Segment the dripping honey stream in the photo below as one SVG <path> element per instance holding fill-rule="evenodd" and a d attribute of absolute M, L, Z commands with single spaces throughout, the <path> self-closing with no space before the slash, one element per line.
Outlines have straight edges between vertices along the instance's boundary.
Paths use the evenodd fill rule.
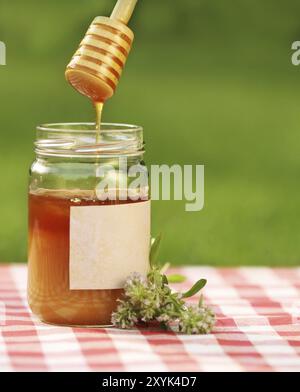
<path fill-rule="evenodd" d="M 104 104 L 103 102 L 94 102 L 94 104 L 96 115 L 96 123 L 95 121 L 96 127 L 96 144 L 100 143 L 101 129 L 102 116 Z"/>

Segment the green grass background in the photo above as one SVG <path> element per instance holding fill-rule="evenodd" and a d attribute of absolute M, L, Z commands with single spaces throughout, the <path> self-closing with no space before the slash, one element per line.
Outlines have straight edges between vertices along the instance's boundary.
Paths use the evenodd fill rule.
<path fill-rule="evenodd" d="M 184 211 L 184 202 L 158 201 L 153 203 L 153 233 L 164 232 L 161 258 L 176 264 L 239 265 L 298 265 L 300 260 L 300 153 L 300 68 L 291 64 L 291 43 L 300 39 L 300 5 L 298 1 L 275 2 L 270 0 L 232 0 L 227 2 L 214 0 L 141 0 L 131 25 L 136 33 L 135 44 L 116 94 L 105 106 L 104 121 L 136 123 L 144 126 L 147 145 L 147 164 L 205 164 L 205 207 L 203 211 L 190 213 Z M 28 169 L 34 157 L 33 151 L 34 131 L 36 125 L 43 122 L 92 121 L 94 114 L 89 102 L 71 89 L 64 80 L 64 69 L 92 19 L 97 15 L 108 15 L 115 1 L 107 0 L 49 0 L 41 2 L 37 0 L 0 0 L 0 40 L 7 44 L 7 66 L 0 68 L 0 174 L 0 262 L 26 262 L 27 212 L 26 196 Z"/>

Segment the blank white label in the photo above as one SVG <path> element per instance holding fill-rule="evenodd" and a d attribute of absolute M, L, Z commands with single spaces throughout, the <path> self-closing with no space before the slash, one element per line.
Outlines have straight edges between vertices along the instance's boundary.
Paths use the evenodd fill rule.
<path fill-rule="evenodd" d="M 136 272 L 146 275 L 149 269 L 150 229 L 150 201 L 116 205 L 88 206 L 71 207 L 70 216 L 70 259 L 69 263 L 70 281 L 70 290 L 78 290 L 117 289 L 124 287 L 125 280 L 131 273 Z"/>

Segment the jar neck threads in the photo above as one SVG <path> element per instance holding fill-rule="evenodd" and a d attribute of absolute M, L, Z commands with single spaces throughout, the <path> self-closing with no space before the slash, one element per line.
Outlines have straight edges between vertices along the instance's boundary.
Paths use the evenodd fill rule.
<path fill-rule="evenodd" d="M 38 156 L 46 157 L 93 158 L 91 159 L 99 158 L 123 156 L 131 157 L 142 156 L 144 152 L 143 128 L 135 125 L 102 123 L 100 138 L 97 140 L 97 130 L 94 123 L 56 123 L 42 125 L 37 128 L 37 135 L 35 143 L 35 151 Z"/>

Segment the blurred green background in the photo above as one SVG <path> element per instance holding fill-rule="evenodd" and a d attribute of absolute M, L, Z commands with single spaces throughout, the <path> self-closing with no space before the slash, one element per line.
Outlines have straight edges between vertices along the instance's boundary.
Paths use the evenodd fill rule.
<path fill-rule="evenodd" d="M 104 121 L 136 123 L 144 126 L 147 145 L 146 161 L 150 164 L 205 164 L 205 207 L 203 211 L 190 213 L 184 211 L 184 202 L 153 202 L 153 234 L 162 231 L 165 236 L 161 256 L 167 261 L 178 264 L 237 265 L 298 265 L 300 260 L 300 187 L 298 180 L 300 173 L 300 108 L 300 68 L 291 64 L 291 42 L 300 39 L 300 3 L 296 0 L 277 2 L 273 0 L 141 0 L 131 24 L 136 34 L 135 44 L 116 94 L 105 106 Z M 27 178 L 28 169 L 33 158 L 34 129 L 37 124 L 47 122 L 80 121 L 93 121 L 94 112 L 88 100 L 73 91 L 64 80 L 64 69 L 91 21 L 97 15 L 109 15 L 115 0 L 21 0 L 0 0 L 0 40 L 5 42 L 7 47 L 7 66 L 0 66 L 1 137 L 0 156 L 1 179 L 0 206 L 0 262 L 26 262 Z"/>

